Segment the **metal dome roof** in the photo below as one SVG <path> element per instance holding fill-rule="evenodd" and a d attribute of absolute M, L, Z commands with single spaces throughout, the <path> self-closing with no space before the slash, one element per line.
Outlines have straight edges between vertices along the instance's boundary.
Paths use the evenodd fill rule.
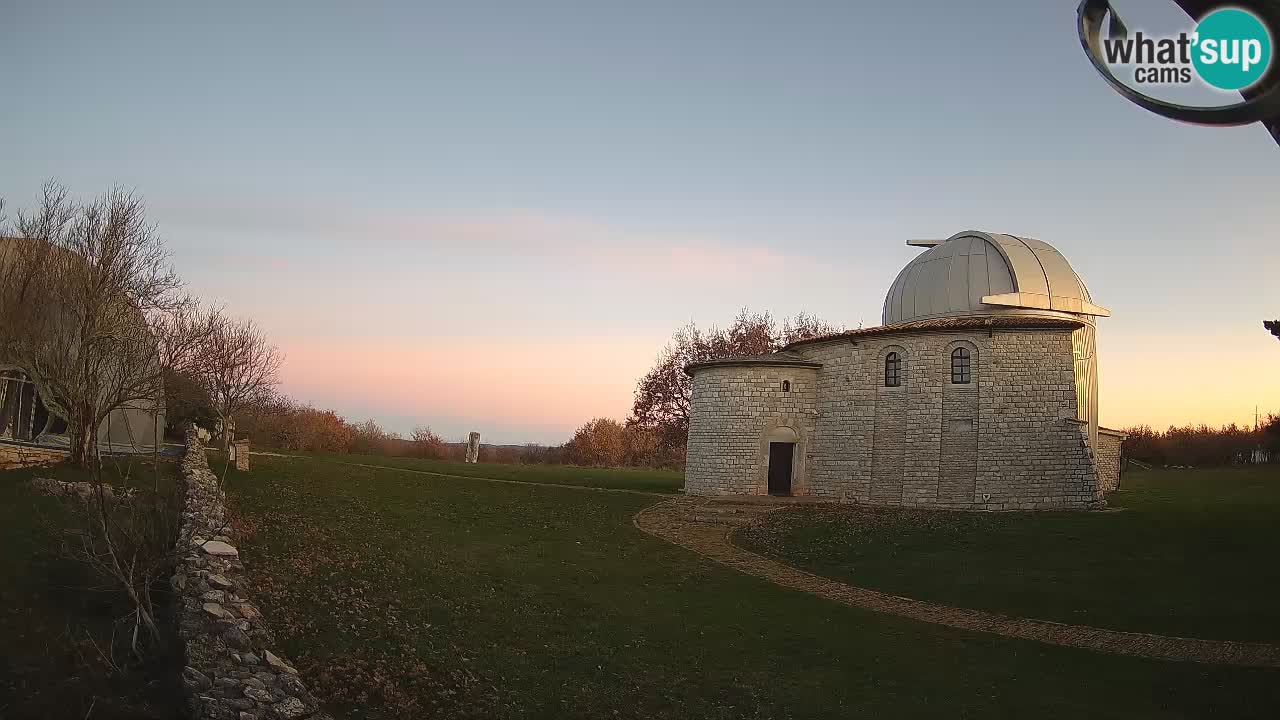
<path fill-rule="evenodd" d="M 889 325 L 940 317 L 1003 315 L 1066 316 L 1092 324 L 1092 316 L 1110 316 L 1109 311 L 1092 303 L 1088 290 L 1062 254 L 1049 244 L 1030 238 L 976 231 L 963 231 L 943 241 L 931 240 L 909 241 L 909 245 L 931 248 L 912 261 L 901 271 L 886 296 L 883 312 L 883 324 Z"/>

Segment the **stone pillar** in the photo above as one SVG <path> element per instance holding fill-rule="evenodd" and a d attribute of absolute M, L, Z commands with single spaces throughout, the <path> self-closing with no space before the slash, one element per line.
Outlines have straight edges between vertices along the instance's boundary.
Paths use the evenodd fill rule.
<path fill-rule="evenodd" d="M 465 462 L 470 463 L 477 463 L 480 446 L 480 433 L 473 431 L 469 435 L 466 453 L 466 457 Z"/>
<path fill-rule="evenodd" d="M 249 460 L 249 439 L 240 439 L 231 442 L 230 447 L 231 452 L 237 471 L 247 471 L 250 469 Z"/>

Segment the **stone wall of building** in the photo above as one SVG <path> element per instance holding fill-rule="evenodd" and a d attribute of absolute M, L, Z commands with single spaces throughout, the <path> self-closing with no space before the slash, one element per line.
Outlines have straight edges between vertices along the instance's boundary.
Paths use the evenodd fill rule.
<path fill-rule="evenodd" d="M 822 363 L 813 380 L 814 392 L 803 399 L 817 411 L 805 416 L 804 481 L 795 483 L 794 493 L 850 502 L 990 510 L 1094 507 L 1101 499 L 1094 466 L 1077 413 L 1071 331 L 1064 329 L 993 330 L 987 331 L 912 332 L 838 339 L 791 349 L 808 361 Z M 695 372 L 687 487 L 697 493 L 762 493 L 767 448 L 753 442 L 779 411 L 752 392 L 782 378 L 779 373 L 765 379 L 757 369 L 711 366 Z M 951 353 L 960 346 L 970 351 L 972 380 L 968 385 L 951 383 Z M 884 387 L 884 361 L 890 351 L 902 357 L 902 386 Z"/>
<path fill-rule="evenodd" d="M 1098 479 L 1100 488 L 1105 494 L 1119 489 L 1120 477 L 1123 456 L 1122 445 L 1128 434 L 1108 428 L 1099 428 L 1097 446 L 1095 450 L 1095 460 L 1098 470 Z"/>
<path fill-rule="evenodd" d="M 225 501 L 218 479 L 208 467 L 204 445 L 194 431 L 189 432 L 180 470 L 183 499 L 183 516 L 178 542 L 185 548 L 171 583 L 178 594 L 179 633 L 185 644 L 187 663 L 182 672 L 183 683 L 190 693 L 192 716 L 198 720 L 328 720 L 292 665 L 271 650 L 275 640 L 264 622 L 261 608 L 251 601 L 243 567 L 229 529 Z"/>
<path fill-rule="evenodd" d="M 790 428 L 797 435 L 792 484 L 794 494 L 810 493 L 806 460 L 806 452 L 817 409 L 815 369 L 806 367 L 746 366 L 705 367 L 693 376 L 685 487 L 687 493 L 703 495 L 734 494 L 767 494 L 768 435 L 778 428 Z"/>
<path fill-rule="evenodd" d="M 1088 508 L 1099 505 L 1102 500 L 1092 456 L 1087 446 L 1088 424 L 1078 421 L 1074 358 L 1070 333 L 1062 331 L 994 332 L 992 339 L 992 361 L 982 383 L 980 456 L 976 502 L 994 509 Z"/>

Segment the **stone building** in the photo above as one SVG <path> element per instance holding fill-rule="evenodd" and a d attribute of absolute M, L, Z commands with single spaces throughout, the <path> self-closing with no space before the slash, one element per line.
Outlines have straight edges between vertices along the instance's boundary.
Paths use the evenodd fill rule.
<path fill-rule="evenodd" d="M 20 361 L 6 356 L 4 349 L 0 347 L 0 468 L 24 463 L 23 458 L 44 458 L 57 457 L 68 447 L 67 422 L 46 401 L 46 394 L 33 372 Z M 127 403 L 111 411 L 99 426 L 96 438 L 102 452 L 119 453 L 149 451 L 156 445 L 163 443 L 164 411 L 162 397 L 153 401 L 138 400 Z M 0 236 L 0 278 L 5 276 L 3 271 L 22 257 L 23 244 L 37 241 Z"/>
<path fill-rule="evenodd" d="M 1100 507 L 1105 493 L 1118 485 L 1121 433 L 1099 428 L 1095 319 L 1110 313 L 1093 302 L 1083 282 L 1056 248 L 1035 239 L 967 230 L 944 241 L 914 241 L 910 244 L 929 248 L 903 268 L 885 296 L 882 325 L 796 342 L 775 353 L 697 363 L 686 368 L 692 382 L 685 492 L 700 495 L 800 495 L 846 502 L 984 510 Z"/>

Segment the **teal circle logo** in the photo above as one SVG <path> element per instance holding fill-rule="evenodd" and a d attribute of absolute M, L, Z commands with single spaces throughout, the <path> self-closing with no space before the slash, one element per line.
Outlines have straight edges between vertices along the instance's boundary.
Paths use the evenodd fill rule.
<path fill-rule="evenodd" d="M 1266 73 L 1272 58 L 1272 39 L 1267 28 L 1259 18 L 1250 12 L 1236 8 L 1224 8 L 1208 14 L 1196 25 L 1192 62 L 1200 78 L 1209 85 L 1222 90 L 1242 90 L 1254 84 Z"/>

